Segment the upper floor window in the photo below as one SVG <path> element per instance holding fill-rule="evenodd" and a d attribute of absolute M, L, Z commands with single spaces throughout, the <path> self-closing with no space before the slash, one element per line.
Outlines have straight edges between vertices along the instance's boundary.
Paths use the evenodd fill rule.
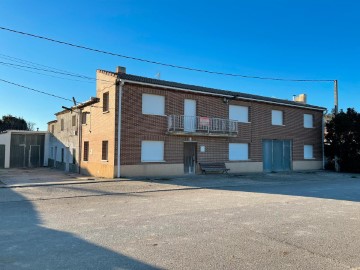
<path fill-rule="evenodd" d="M 229 107 L 229 119 L 231 120 L 235 120 L 239 122 L 249 123 L 249 115 L 248 110 L 249 112 L 249 107 L 245 106 L 231 105 Z"/>
<path fill-rule="evenodd" d="M 51 133 L 54 134 L 54 130 L 55 126 L 54 124 L 52 125 L 51 126 Z"/>
<path fill-rule="evenodd" d="M 64 119 L 61 119 L 61 131 L 64 131 Z"/>
<path fill-rule="evenodd" d="M 143 94 L 142 97 L 142 114 L 159 115 L 165 115 L 165 98 L 164 96 L 148 94 Z"/>
<path fill-rule="evenodd" d="M 313 115 L 311 114 L 304 114 L 304 127 L 307 128 L 313 128 Z"/>
<path fill-rule="evenodd" d="M 76 115 L 73 115 L 72 118 L 72 125 L 73 127 L 76 126 Z"/>
<path fill-rule="evenodd" d="M 82 124 L 86 124 L 87 122 L 87 114 L 89 113 L 85 112 L 82 112 L 81 117 L 82 117 L 81 122 Z"/>
<path fill-rule="evenodd" d="M 103 112 L 108 112 L 109 110 L 109 92 L 105 92 L 107 93 L 103 93 Z"/>
<path fill-rule="evenodd" d="M 281 125 L 282 127 L 283 123 L 283 111 L 277 110 L 272 110 L 272 125 Z"/>

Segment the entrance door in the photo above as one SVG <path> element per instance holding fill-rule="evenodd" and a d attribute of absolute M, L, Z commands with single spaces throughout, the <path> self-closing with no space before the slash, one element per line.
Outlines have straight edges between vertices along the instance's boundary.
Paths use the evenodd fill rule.
<path fill-rule="evenodd" d="M 195 100 L 185 99 L 184 102 L 184 131 L 190 132 L 194 132 L 196 129 L 196 102 Z"/>
<path fill-rule="evenodd" d="M 283 171 L 291 171 L 291 140 L 263 140 L 263 170 L 267 172 L 271 172 L 272 171 L 276 172 Z"/>
<path fill-rule="evenodd" d="M 196 169 L 197 151 L 197 143 L 195 142 L 184 142 L 184 172 L 187 174 L 195 174 Z"/>
<path fill-rule="evenodd" d="M 40 145 L 30 145 L 29 154 L 29 162 L 28 166 L 31 167 L 40 167 Z"/>
<path fill-rule="evenodd" d="M 11 145 L 10 162 L 10 167 L 13 168 L 26 167 L 26 145 L 24 144 L 21 144 L 17 145 Z"/>
<path fill-rule="evenodd" d="M 0 169 L 5 168 L 5 145 L 0 145 Z"/>

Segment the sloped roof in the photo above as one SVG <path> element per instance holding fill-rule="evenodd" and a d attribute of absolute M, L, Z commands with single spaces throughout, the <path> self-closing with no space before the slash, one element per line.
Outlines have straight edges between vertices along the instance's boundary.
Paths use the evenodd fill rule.
<path fill-rule="evenodd" d="M 320 110 L 326 110 L 326 108 L 292 101 L 288 100 L 281 99 L 256 95 L 245 93 L 226 90 L 205 87 L 175 82 L 144 77 L 125 73 L 118 73 L 101 70 L 98 71 L 118 78 L 127 81 L 135 83 L 139 83 L 155 85 L 172 88 L 177 88 L 185 90 L 190 90 L 195 92 L 212 94 L 231 97 L 238 99 L 244 99 L 257 101 L 262 102 L 271 103 L 275 103 L 283 105 L 293 106 L 306 108 Z"/>

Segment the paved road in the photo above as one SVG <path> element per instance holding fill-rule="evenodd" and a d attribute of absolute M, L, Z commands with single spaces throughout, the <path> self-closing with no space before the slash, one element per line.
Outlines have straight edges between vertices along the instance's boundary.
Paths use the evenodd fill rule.
<path fill-rule="evenodd" d="M 310 174 L 285 174 L 221 177 L 199 177 L 195 179 L 167 179 L 35 187 L 13 188 L 0 188 L 0 269 L 357 269 L 360 265 L 360 176 L 314 173 Z"/>

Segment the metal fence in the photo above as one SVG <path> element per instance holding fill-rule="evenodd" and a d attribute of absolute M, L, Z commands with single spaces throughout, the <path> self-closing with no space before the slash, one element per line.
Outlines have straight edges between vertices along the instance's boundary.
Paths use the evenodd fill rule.
<path fill-rule="evenodd" d="M 191 132 L 209 133 L 232 134 L 238 134 L 238 125 L 237 121 L 226 119 L 195 116 L 171 115 L 168 118 L 168 131 L 171 132 L 176 132 L 176 131 L 193 133 Z"/>

